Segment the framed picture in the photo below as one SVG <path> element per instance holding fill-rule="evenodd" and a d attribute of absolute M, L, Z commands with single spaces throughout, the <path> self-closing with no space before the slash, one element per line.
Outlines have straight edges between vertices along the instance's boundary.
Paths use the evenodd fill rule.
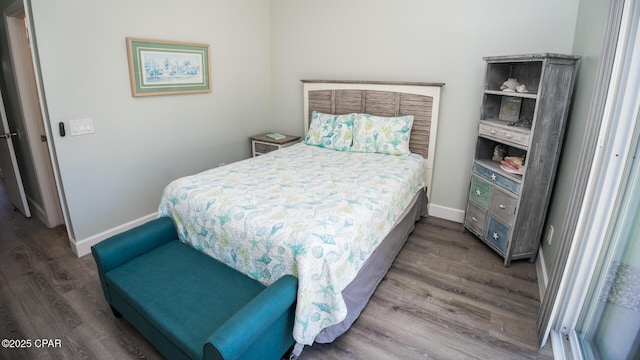
<path fill-rule="evenodd" d="M 132 97 L 190 93 L 211 92 L 210 59 L 210 46 L 206 44 L 164 41 L 143 39 L 126 38 Z"/>
<path fill-rule="evenodd" d="M 510 121 L 518 121 L 522 102 L 522 98 L 507 96 L 503 96 L 501 102 L 500 111 L 498 116 L 499 120 Z"/>

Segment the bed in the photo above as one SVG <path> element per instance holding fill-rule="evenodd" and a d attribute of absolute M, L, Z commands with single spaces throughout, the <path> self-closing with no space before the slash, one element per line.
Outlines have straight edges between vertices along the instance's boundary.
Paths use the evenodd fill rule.
<path fill-rule="evenodd" d="M 299 283 L 294 335 L 298 355 L 304 345 L 330 342 L 346 331 L 357 318 L 402 247 L 418 218 L 427 214 L 427 203 L 431 190 L 440 88 L 444 84 L 418 83 L 303 81 L 304 99 L 304 142 L 280 150 L 175 180 L 165 188 L 159 208 L 159 216 L 172 217 L 181 240 L 267 286 L 287 273 L 298 277 Z M 403 155 L 391 155 L 365 144 L 364 137 L 339 137 L 350 146 L 338 148 L 337 135 L 329 146 L 311 144 L 319 119 L 333 119 L 331 124 L 352 125 L 345 134 L 380 121 L 402 125 L 407 121 L 402 131 L 407 131 L 408 149 L 403 149 Z"/>

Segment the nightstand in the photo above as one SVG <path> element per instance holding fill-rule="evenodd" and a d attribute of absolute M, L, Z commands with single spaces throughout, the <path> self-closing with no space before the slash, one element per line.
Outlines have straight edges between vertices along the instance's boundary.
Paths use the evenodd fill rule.
<path fill-rule="evenodd" d="M 285 138 L 276 140 L 266 136 L 268 134 L 263 134 L 250 137 L 253 157 L 260 155 L 292 145 L 298 142 L 301 136 L 296 136 L 286 135 Z"/>

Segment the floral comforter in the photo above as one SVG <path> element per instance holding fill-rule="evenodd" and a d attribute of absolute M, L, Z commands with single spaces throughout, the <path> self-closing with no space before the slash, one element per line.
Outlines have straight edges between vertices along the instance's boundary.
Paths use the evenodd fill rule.
<path fill-rule="evenodd" d="M 387 233 L 420 188 L 424 186 L 424 159 L 414 154 L 399 156 L 370 153 L 343 152 L 306 145 L 301 143 L 273 152 L 176 180 L 165 188 L 159 208 L 159 215 L 173 218 L 182 241 L 268 286 L 286 273 L 299 278 L 297 309 L 293 335 L 298 344 L 311 345 L 320 330 L 344 320 L 347 311 L 341 292 L 356 276 L 360 268 Z"/>

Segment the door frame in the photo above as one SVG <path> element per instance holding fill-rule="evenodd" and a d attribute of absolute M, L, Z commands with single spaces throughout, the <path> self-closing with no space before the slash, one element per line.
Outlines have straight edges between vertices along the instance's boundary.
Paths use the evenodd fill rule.
<path fill-rule="evenodd" d="M 9 43 L 10 55 L 17 86 L 19 108 L 25 128 L 28 145 L 32 157 L 38 185 L 42 199 L 42 207 L 35 206 L 31 200 L 30 205 L 37 215 L 49 228 L 61 224 L 67 224 L 67 232 L 71 235 L 70 223 L 64 199 L 55 156 L 55 150 L 52 143 L 53 139 L 49 126 L 48 117 L 46 112 L 39 67 L 37 61 L 31 13 L 27 1 L 18 0 L 4 10 L 3 14 Z M 43 127 L 46 138 L 46 146 L 43 146 L 41 138 L 41 127 Z"/>

